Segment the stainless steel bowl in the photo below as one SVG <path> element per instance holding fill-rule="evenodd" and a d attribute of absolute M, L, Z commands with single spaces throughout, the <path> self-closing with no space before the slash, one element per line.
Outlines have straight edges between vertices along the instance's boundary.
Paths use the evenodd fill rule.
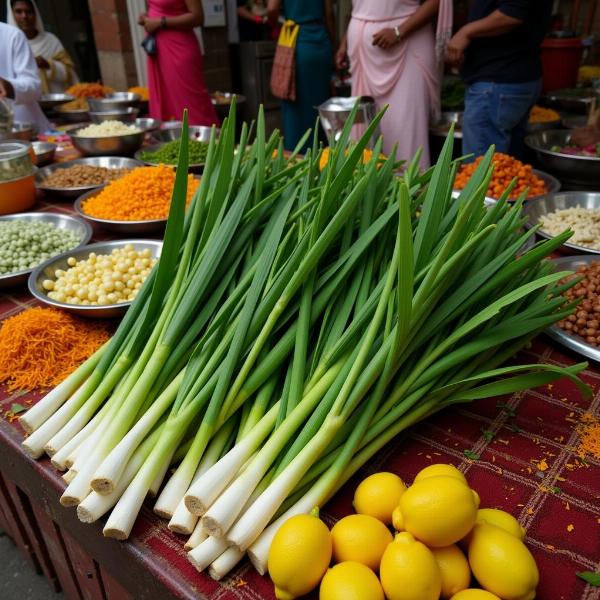
<path fill-rule="evenodd" d="M 441 113 L 440 117 L 436 122 L 431 124 L 429 130 L 430 134 L 436 136 L 445 138 L 449 131 L 451 125 L 455 124 L 454 137 L 458 139 L 462 139 L 462 124 L 464 112 L 460 111 L 447 111 Z"/>
<path fill-rule="evenodd" d="M 136 127 L 143 130 L 148 133 L 152 133 L 160 128 L 162 122 L 160 120 L 147 117 L 137 118 L 136 117 L 135 122 Z"/>
<path fill-rule="evenodd" d="M 35 156 L 36 166 L 41 167 L 47 165 L 51 163 L 54 157 L 56 151 L 57 145 L 53 143 L 49 142 L 33 141 L 32 146 Z"/>
<path fill-rule="evenodd" d="M 103 156 L 107 155 L 120 156 L 129 156 L 133 154 L 142 146 L 146 132 L 142 131 L 123 135 L 103 137 L 86 137 L 78 135 L 78 129 L 70 134 L 73 146 L 83 154 L 87 156 Z"/>
<path fill-rule="evenodd" d="M 527 127 L 527 132 L 532 133 L 554 129 L 561 127 L 561 119 L 557 119 L 550 121 L 538 122 L 534 123 L 528 122 Z"/>
<path fill-rule="evenodd" d="M 528 219 L 527 225 L 530 227 L 537 225 L 543 219 L 544 215 L 563 209 L 578 207 L 593 209 L 600 209 L 600 192 L 562 192 L 551 194 L 539 199 L 535 202 L 527 203 L 524 208 L 524 214 Z M 573 243 L 567 242 L 561 247 L 561 251 L 568 254 L 593 254 L 600 255 L 600 250 L 596 250 L 588 247 L 579 246 Z M 555 237 L 541 229 L 536 232 L 541 237 L 549 239 Z"/>
<path fill-rule="evenodd" d="M 18 139 L 23 140 L 30 141 L 35 138 L 36 134 L 32 123 L 26 122 L 15 122 L 10 133 L 8 137 L 12 139 Z"/>
<path fill-rule="evenodd" d="M 211 96 L 211 100 L 213 105 L 218 106 L 222 106 L 229 107 L 232 101 L 235 95 L 236 101 L 236 105 L 242 104 L 246 102 L 246 98 L 244 95 L 231 93 L 227 92 L 214 92 Z"/>
<path fill-rule="evenodd" d="M 151 166 L 157 166 L 162 163 L 157 162 L 153 162 L 145 159 L 141 156 L 146 152 L 150 152 L 150 153 L 158 151 L 161 148 L 168 142 L 163 142 L 153 145 L 147 146 L 139 150 L 135 153 L 134 157 L 145 164 Z M 188 167 L 188 172 L 198 174 L 202 173 L 204 168 L 204 163 L 199 163 L 195 164 L 190 164 Z M 171 166 L 176 167 L 176 163 L 172 165 L 168 165 Z"/>
<path fill-rule="evenodd" d="M 562 125 L 568 129 L 575 129 L 586 126 L 589 118 L 585 115 L 570 115 L 568 116 L 563 116 L 561 120 Z"/>
<path fill-rule="evenodd" d="M 74 203 L 74 208 L 77 214 L 84 219 L 105 229 L 116 233 L 134 235 L 144 235 L 154 233 L 163 232 L 166 226 L 167 218 L 163 219 L 139 221 L 108 220 L 94 217 L 84 212 L 82 205 L 86 200 L 100 193 L 104 186 L 102 186 L 80 196 Z"/>
<path fill-rule="evenodd" d="M 563 147 L 569 144 L 572 134 L 571 130 L 551 130 L 529 135 L 525 139 L 526 145 L 535 151 L 538 162 L 546 170 L 557 176 L 566 184 L 596 188 L 600 187 L 600 158 L 570 155 L 551 150 L 554 146 Z"/>
<path fill-rule="evenodd" d="M 567 348 L 590 359 L 600 362 L 600 348 L 588 344 L 583 338 L 575 334 L 568 333 L 562 329 L 557 325 L 553 325 L 544 332 L 550 337 Z M 579 267 L 588 265 L 599 260 L 598 254 L 588 254 L 586 255 L 571 256 L 554 259 L 553 262 L 557 271 L 576 271 Z"/>
<path fill-rule="evenodd" d="M 599 93 L 591 89 L 567 90 L 557 90 L 545 93 L 540 100 L 544 105 L 562 110 L 583 113 L 587 113 L 592 103 L 594 97 L 600 97 Z"/>
<path fill-rule="evenodd" d="M 59 106 L 56 110 L 56 112 L 60 117 L 64 121 L 70 123 L 80 123 L 90 121 L 89 112 L 87 109 L 68 110 L 64 110 Z"/>
<path fill-rule="evenodd" d="M 57 228 L 69 230 L 73 231 L 80 236 L 80 243 L 70 251 L 77 250 L 84 246 L 91 239 L 92 233 L 92 228 L 88 223 L 78 218 L 56 213 L 49 213 L 33 212 L 31 213 L 19 213 L 0 217 L 0 221 L 16 220 L 27 221 L 40 221 L 53 223 Z M 25 282 L 34 269 L 29 269 L 18 272 L 0 275 L 0 289 L 11 287 Z"/>
<path fill-rule="evenodd" d="M 40 190 L 55 197 L 70 198 L 75 198 L 86 192 L 99 187 L 94 185 L 69 188 L 62 188 L 50 187 L 43 185 L 44 179 L 57 170 L 79 165 L 87 165 L 99 167 L 114 168 L 134 168 L 143 166 L 142 162 L 129 158 L 110 156 L 94 157 L 82 158 L 55 164 L 39 170 L 36 174 L 36 187 Z"/>
<path fill-rule="evenodd" d="M 139 94 L 128 92 L 115 92 L 105 96 L 104 98 L 88 98 L 88 102 L 90 111 L 97 112 L 102 112 L 120 110 L 126 107 L 137 107 L 141 97 Z"/>
<path fill-rule="evenodd" d="M 180 125 L 177 127 L 170 126 L 153 132 L 152 137 L 158 142 L 170 142 L 181 138 L 182 129 Z M 189 138 L 196 141 L 209 142 L 212 127 L 199 126 L 189 126 Z M 216 127 L 215 136 L 218 137 L 220 133 L 220 129 Z"/>
<path fill-rule="evenodd" d="M 73 305 L 56 301 L 49 298 L 42 286 L 43 281 L 47 279 L 54 280 L 56 269 L 68 269 L 67 259 L 73 257 L 77 260 L 86 259 L 92 251 L 98 254 L 109 254 L 115 249 L 130 244 L 138 250 L 150 249 L 153 258 L 159 258 L 162 247 L 162 241 L 152 240 L 119 240 L 115 241 L 94 243 L 74 251 L 64 253 L 47 261 L 34 269 L 29 277 L 28 286 L 30 293 L 37 299 L 45 304 L 67 311 L 80 316 L 92 318 L 113 318 L 120 317 L 125 313 L 131 302 L 99 306 L 89 306 Z"/>
<path fill-rule="evenodd" d="M 139 112 L 139 108 L 129 107 L 125 107 L 125 108 L 113 111 L 97 112 L 90 111 L 89 113 L 90 119 L 92 123 L 101 123 L 105 121 L 113 120 L 122 122 L 131 123 L 135 121 Z"/>
<path fill-rule="evenodd" d="M 47 94 L 43 94 L 38 101 L 38 105 L 39 104 L 43 111 L 51 111 L 56 107 L 60 105 L 71 101 L 76 98 L 72 95 L 64 93 L 49 93 Z"/>

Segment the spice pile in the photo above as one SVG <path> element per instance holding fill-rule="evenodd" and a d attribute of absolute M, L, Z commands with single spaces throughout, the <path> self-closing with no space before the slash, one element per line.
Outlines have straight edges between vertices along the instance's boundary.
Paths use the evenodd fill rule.
<path fill-rule="evenodd" d="M 526 164 L 506 154 L 500 153 L 495 153 L 493 158 L 494 172 L 487 191 L 487 195 L 492 198 L 499 198 L 514 178 L 518 181 L 508 197 L 515 200 L 527 189 L 526 197 L 529 198 L 543 194 L 547 191 L 544 181 L 533 173 L 531 165 Z M 481 162 L 483 157 L 479 157 L 473 162 L 462 166 L 457 175 L 454 187 L 459 190 L 464 188 L 478 166 Z"/>
<path fill-rule="evenodd" d="M 128 89 L 128 92 L 137 94 L 139 95 L 141 100 L 146 102 L 149 98 L 149 92 L 147 87 L 137 86 L 133 86 Z"/>
<path fill-rule="evenodd" d="M 65 112 L 85 110 L 89 110 L 89 105 L 85 97 L 80 97 L 61 105 L 57 107 L 57 110 L 61 112 Z"/>
<path fill-rule="evenodd" d="M 139 128 L 134 125 L 128 125 L 119 121 L 111 120 L 96 124 L 92 124 L 77 131 L 76 135 L 80 137 L 98 138 L 99 137 L 109 137 L 133 134 L 142 132 Z"/>
<path fill-rule="evenodd" d="M 56 280 L 44 280 L 43 286 L 48 292 L 48 297 L 62 303 L 87 306 L 108 305 L 132 301 L 157 260 L 152 258 L 149 248 L 138 252 L 131 243 L 121 248 L 114 249 L 110 255 L 98 255 L 92 252 L 87 259 L 78 261 L 72 256 L 67 261 L 70 268 L 66 270 L 59 269 L 55 271 Z"/>
<path fill-rule="evenodd" d="M 51 188 L 72 188 L 97 185 L 98 186 L 120 178 L 132 171 L 132 169 L 122 168 L 109 168 L 82 164 L 55 170 L 42 181 L 43 186 Z"/>
<path fill-rule="evenodd" d="M 9 392 L 56 386 L 107 341 L 111 335 L 108 325 L 101 321 L 87 321 L 54 309 L 36 307 L 24 311 L 5 320 L 0 328 L 0 383 L 6 383 Z"/>
<path fill-rule="evenodd" d="M 79 236 L 72 231 L 55 227 L 54 223 L 39 221 L 13 220 L 0 221 L 0 275 L 17 272 L 33 268 L 52 256 L 68 250 L 76 246 L 80 241 Z"/>
<path fill-rule="evenodd" d="M 544 215 L 540 220 L 543 230 L 549 234 L 555 236 L 561 233 L 567 229 L 572 229 L 574 233 L 570 239 L 569 243 L 584 247 L 600 250 L 600 209 L 594 209 L 582 207 L 573 207 L 565 209 L 557 210 Z"/>
<path fill-rule="evenodd" d="M 532 124 L 541 123 L 551 122 L 560 120 L 560 114 L 553 109 L 541 107 L 537 105 L 534 105 L 530 112 L 528 121 Z"/>
<path fill-rule="evenodd" d="M 109 184 L 98 194 L 89 198 L 82 203 L 82 211 L 89 216 L 101 219 L 119 221 L 143 221 L 165 219 L 168 215 L 175 178 L 175 173 L 172 168 L 165 166 L 143 167 L 135 169 L 127 175 Z M 199 183 L 191 174 L 188 178 L 187 203 L 189 203 Z"/>
<path fill-rule="evenodd" d="M 143 151 L 140 156 L 141 160 L 151 163 L 171 165 L 176 165 L 178 161 L 180 144 L 180 139 L 167 143 L 156 151 Z M 205 163 L 207 155 L 208 147 L 208 143 L 195 140 L 189 140 L 189 164 L 194 165 Z"/>
<path fill-rule="evenodd" d="M 102 98 L 114 91 L 112 87 L 105 86 L 97 82 L 80 82 L 69 87 L 65 92 L 78 98 Z"/>

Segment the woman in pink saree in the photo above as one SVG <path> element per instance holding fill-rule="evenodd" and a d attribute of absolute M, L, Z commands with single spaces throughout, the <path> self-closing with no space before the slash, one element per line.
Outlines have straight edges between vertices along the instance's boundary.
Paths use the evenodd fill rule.
<path fill-rule="evenodd" d="M 440 109 L 439 87 L 444 47 L 451 34 L 452 14 L 452 0 L 376 0 L 353 0 L 352 16 L 345 36 L 336 55 L 336 63 L 340 66 L 348 55 L 352 77 L 352 96 L 373 96 L 379 107 L 390 105 L 381 123 L 384 140 L 384 152 L 389 155 L 394 145 L 398 145 L 397 155 L 399 159 L 410 160 L 420 147 L 423 151 L 420 162 L 422 169 L 430 165 L 428 138 L 430 116 L 437 117 Z M 437 18 L 437 39 L 434 38 L 433 21 Z"/>
<path fill-rule="evenodd" d="M 147 0 L 148 12 L 139 16 L 139 24 L 143 26 L 147 32 L 155 36 L 157 48 L 156 54 L 148 56 L 149 113 L 151 117 L 163 120 L 181 120 L 184 108 L 189 110 L 189 124 L 209 126 L 219 121 L 204 81 L 202 53 L 193 29 L 202 24 L 204 18 L 201 0 Z"/>

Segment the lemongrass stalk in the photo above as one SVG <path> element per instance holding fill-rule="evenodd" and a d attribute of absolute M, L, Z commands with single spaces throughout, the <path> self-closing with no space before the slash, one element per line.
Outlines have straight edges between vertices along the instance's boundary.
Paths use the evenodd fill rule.
<path fill-rule="evenodd" d="M 212 467 L 207 470 L 190 488 L 184 497 L 184 501 L 188 511 L 197 516 L 202 516 L 234 478 L 244 464 L 271 432 L 274 426 L 279 409 L 279 403 L 276 403 L 250 432 Z"/>
<path fill-rule="evenodd" d="M 227 550 L 228 546 L 227 541 L 209 536 L 189 552 L 187 556 L 197 570 L 201 572 L 207 568 L 211 563 Z"/>
<path fill-rule="evenodd" d="M 159 427 L 146 439 L 134 453 L 126 466 L 117 486 L 110 494 L 101 495 L 97 492 L 93 491 L 77 506 L 77 515 L 80 521 L 86 523 L 90 523 L 94 522 L 105 514 L 116 504 L 123 493 L 136 474 L 151 451 L 153 446 L 160 436 L 161 428 Z"/>
<path fill-rule="evenodd" d="M 136 423 L 110 452 L 97 469 L 91 482 L 92 489 L 101 494 L 110 494 L 116 485 L 128 461 L 135 450 L 156 424 L 167 409 L 173 402 L 185 374 L 185 369 L 177 375 Z"/>
<path fill-rule="evenodd" d="M 62 479 L 68 484 L 73 480 L 76 474 L 76 471 L 70 470 L 62 474 Z"/>
<path fill-rule="evenodd" d="M 184 546 L 184 550 L 187 552 L 194 549 L 208 537 L 206 533 L 203 530 L 199 519 L 191 535 L 185 543 Z"/>
<path fill-rule="evenodd" d="M 293 459 L 285 470 L 278 476 L 274 480 L 233 526 L 227 533 L 227 541 L 241 551 L 245 551 L 257 538 L 262 532 L 286 498 L 298 483 L 306 471 L 322 453 L 344 422 L 341 418 L 333 416 L 328 418 L 321 428 L 299 454 Z"/>
<path fill-rule="evenodd" d="M 215 501 L 202 518 L 203 526 L 208 533 L 216 537 L 223 537 L 238 517 L 244 505 L 256 487 L 282 450 L 285 445 L 299 428 L 333 383 L 342 367 L 341 361 L 329 370 L 325 375 L 300 402 L 269 439 L 245 469 Z"/>
<path fill-rule="evenodd" d="M 227 575 L 240 561 L 243 557 L 244 553 L 230 546 L 226 551 L 219 556 L 208 568 L 208 573 L 211 578 L 218 581 Z"/>
<path fill-rule="evenodd" d="M 72 373 L 35 404 L 23 415 L 19 418 L 19 422 L 28 434 L 30 434 L 37 429 L 61 407 L 77 389 L 81 387 L 89 377 L 99 361 L 106 349 L 108 342 L 106 342 L 90 357 L 83 363 Z"/>

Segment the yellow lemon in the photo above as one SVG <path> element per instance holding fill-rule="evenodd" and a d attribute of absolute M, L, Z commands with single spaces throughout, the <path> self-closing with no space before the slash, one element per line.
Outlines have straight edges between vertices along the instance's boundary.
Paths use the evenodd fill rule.
<path fill-rule="evenodd" d="M 442 463 L 437 464 L 432 464 L 418 472 L 414 479 L 414 483 L 426 478 L 436 476 L 445 476 L 454 477 L 462 481 L 467 485 L 467 481 L 463 473 L 453 465 Z"/>
<path fill-rule="evenodd" d="M 401 478 L 395 474 L 387 472 L 379 472 L 368 477 L 361 482 L 357 488 L 354 495 L 353 505 L 357 513 L 370 515 L 378 519 L 388 525 L 392 523 L 392 513 L 394 509 L 398 504 L 401 497 L 407 489 Z"/>
<path fill-rule="evenodd" d="M 503 529 L 486 523 L 480 523 L 475 526 L 471 536 L 468 553 L 469 561 L 473 573 L 480 585 L 488 591 L 499 596 L 504 600 L 534 600 L 539 579 L 539 574 L 535 560 L 523 542 Z"/>
<path fill-rule="evenodd" d="M 402 514 L 399 506 L 394 509 L 394 510 L 392 514 L 392 522 L 393 526 L 396 531 L 401 531 L 403 530 L 402 525 L 403 525 Z"/>
<path fill-rule="evenodd" d="M 269 574 L 275 586 L 276 597 L 280 600 L 290 600 L 308 593 L 318 585 L 326 571 L 331 560 L 332 552 L 332 543 L 330 533 L 327 527 L 319 518 L 309 515 L 298 515 L 286 520 L 274 536 L 270 549 L 268 559 L 268 568 Z"/>
<path fill-rule="evenodd" d="M 384 594 L 380 581 L 371 569 L 360 563 L 347 561 L 338 564 L 328 570 L 322 580 L 319 593 L 319 600 L 384 600 Z"/>
<path fill-rule="evenodd" d="M 485 590 L 471 588 L 463 590 L 454 595 L 450 600 L 501 600 L 499 597 Z"/>
<path fill-rule="evenodd" d="M 333 557 L 335 562 L 354 561 L 365 565 L 374 571 L 378 571 L 382 556 L 387 546 L 393 539 L 392 535 L 385 525 L 379 520 L 369 515 L 355 514 L 343 518 L 335 524 L 331 531 L 333 547 Z"/>
<path fill-rule="evenodd" d="M 441 575 L 441 599 L 448 599 L 461 590 L 468 588 L 471 580 L 471 571 L 467 559 L 461 550 L 455 544 L 450 546 L 439 548 L 430 548 L 433 554 L 439 568 Z"/>
<path fill-rule="evenodd" d="M 521 540 L 523 540 L 525 536 L 525 530 L 514 516 L 507 512 L 498 509 L 487 508 L 483 509 L 479 509 L 477 515 L 477 521 L 478 523 L 482 522 L 499 527 Z"/>
<path fill-rule="evenodd" d="M 441 574 L 432 552 L 422 543 L 418 541 L 408 532 L 401 532 L 396 535 L 394 540 L 385 550 L 380 567 L 380 578 L 385 593 L 388 600 L 438 600 L 441 592 Z"/>
<path fill-rule="evenodd" d="M 443 547 L 456 543 L 470 531 L 475 523 L 478 506 L 478 498 L 468 486 L 456 477 L 440 476 L 433 476 L 421 480 L 414 484 L 401 496 L 395 526 L 410 533 L 430 547 Z"/>

